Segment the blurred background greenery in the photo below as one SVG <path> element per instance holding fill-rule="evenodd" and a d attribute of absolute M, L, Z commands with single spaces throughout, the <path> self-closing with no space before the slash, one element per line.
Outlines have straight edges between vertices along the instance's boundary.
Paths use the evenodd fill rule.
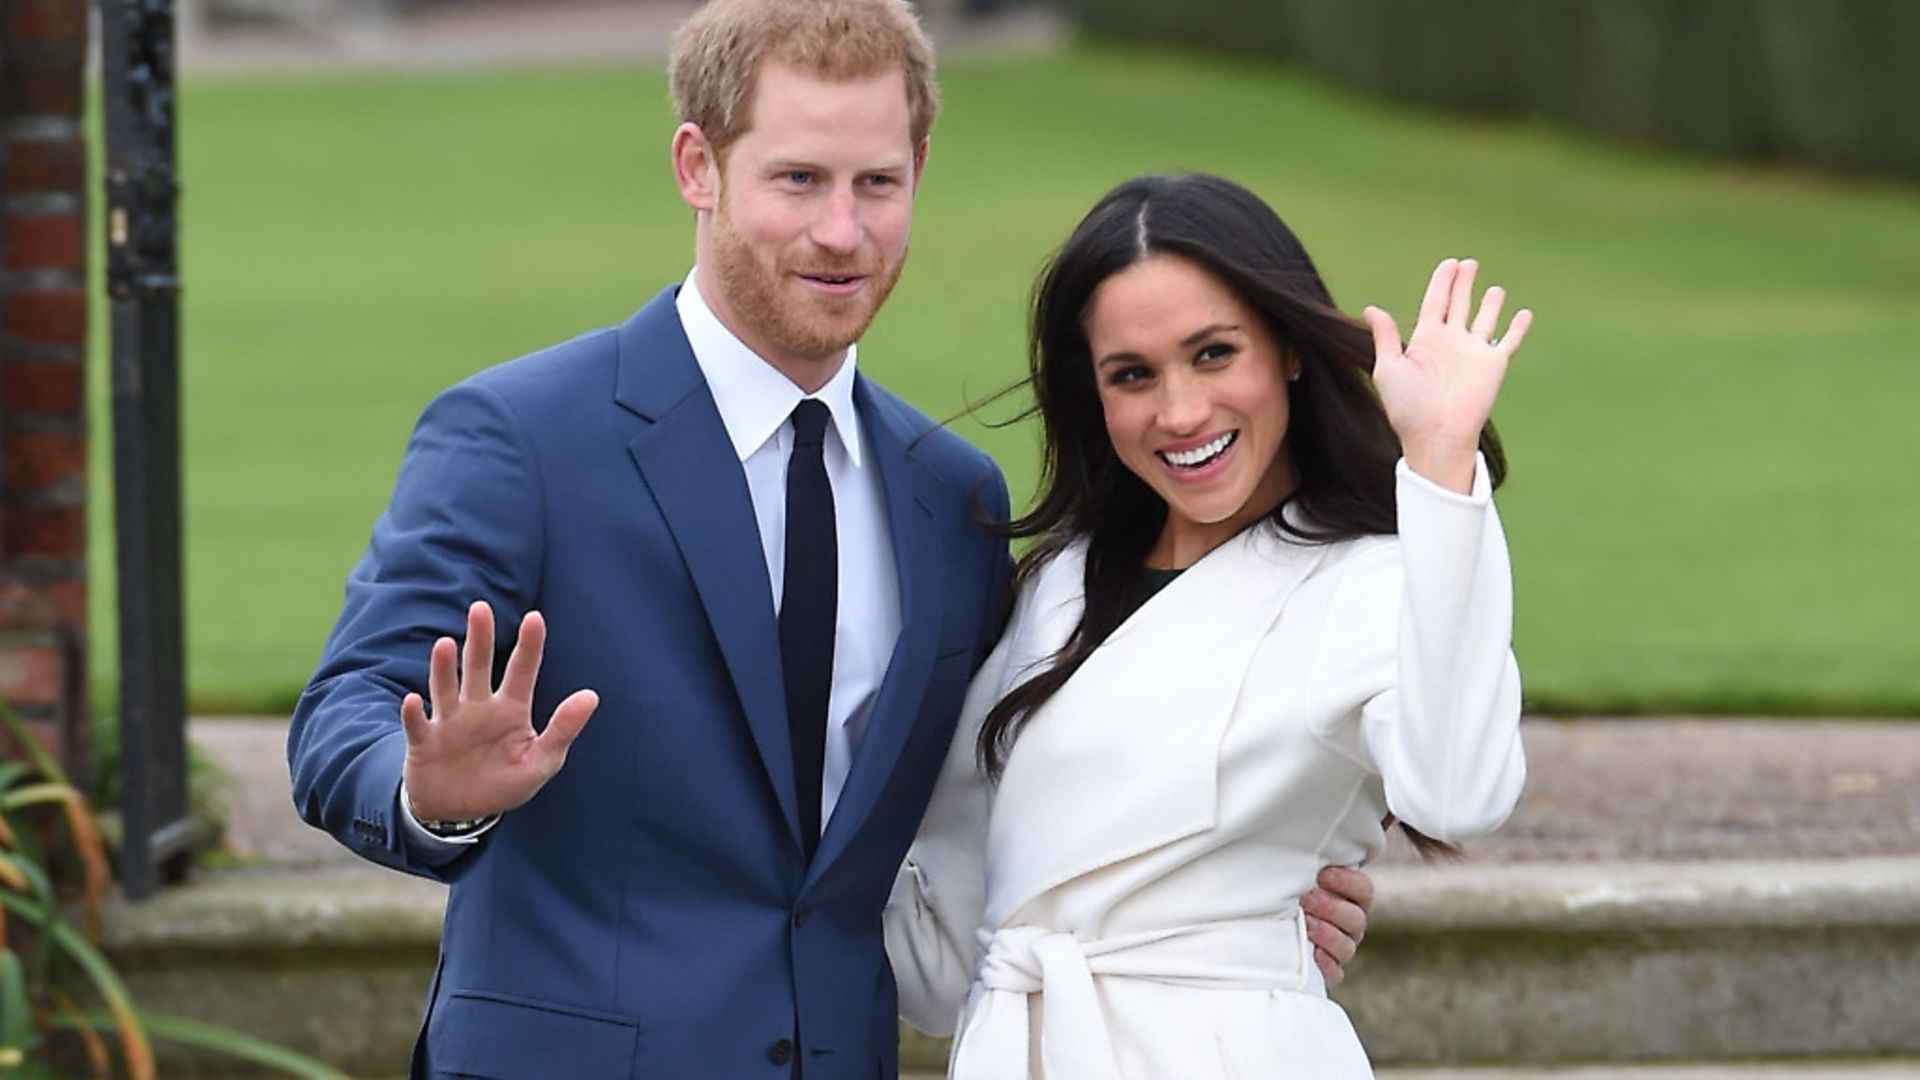
<path fill-rule="evenodd" d="M 1206 170 L 1240 180 L 1270 200 L 1299 232 L 1348 311 L 1375 302 L 1407 318 L 1436 259 L 1470 253 L 1540 317 L 1497 414 L 1515 468 L 1502 502 L 1516 560 L 1519 653 L 1534 710 L 1920 714 L 1920 631 L 1914 627 L 1920 486 L 1914 475 L 1920 373 L 1911 342 L 1920 304 L 1920 198 L 1902 181 L 1836 178 L 1796 167 L 1738 165 L 1598 141 L 1527 120 L 1469 120 L 1388 103 L 1261 60 L 1086 43 L 1059 55 L 950 61 L 908 273 L 861 349 L 861 367 L 941 417 L 1024 371 L 1023 310 L 1032 275 L 1082 212 L 1110 186 L 1141 171 Z M 354 75 L 186 83 L 182 103 L 186 532 L 191 706 L 197 711 L 285 711 L 310 673 L 418 411 L 435 391 L 482 367 L 623 317 L 688 269 L 692 226 L 669 181 L 665 82 L 654 72 L 579 71 L 446 76 Z M 98 700 L 111 709 L 114 651 L 109 454 L 94 454 L 92 658 Z M 956 426 L 1003 462 L 1019 500 L 1031 491 L 1037 454 L 1031 426 L 990 430 L 965 417 Z M 108 434 L 98 385 L 96 438 Z"/>

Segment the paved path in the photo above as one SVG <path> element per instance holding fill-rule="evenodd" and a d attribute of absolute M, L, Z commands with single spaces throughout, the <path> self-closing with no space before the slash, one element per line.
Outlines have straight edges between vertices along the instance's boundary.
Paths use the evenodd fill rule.
<path fill-rule="evenodd" d="M 1502 832 L 1467 845 L 1472 863 L 1804 858 L 1920 854 L 1920 721 L 1856 721 L 1589 719 L 1576 721 L 1530 720 L 1524 726 L 1531 776 L 1520 808 Z M 233 776 L 231 842 L 241 859 L 292 869 L 358 865 L 342 847 L 298 821 L 290 804 L 284 754 L 285 722 L 280 719 L 201 719 L 191 725 L 194 742 Z M 1407 847 L 1396 840 L 1385 862 L 1411 862 Z"/>
<path fill-rule="evenodd" d="M 538 3 L 416 5 L 397 13 L 384 13 L 375 5 L 362 5 L 358 16 L 214 28 L 200 14 L 201 0 L 185 0 L 181 6 L 180 70 L 195 79 L 366 71 L 456 72 L 479 69 L 643 65 L 657 70 L 667 54 L 673 30 L 696 5 L 694 0 L 542 0 Z M 953 23 L 936 21 L 929 25 L 943 59 L 978 52 L 1006 53 L 1058 47 L 1070 35 L 1065 21 L 1045 7 L 1028 7 L 987 18 Z M 315 13 L 341 10 L 337 7 L 313 6 Z"/>

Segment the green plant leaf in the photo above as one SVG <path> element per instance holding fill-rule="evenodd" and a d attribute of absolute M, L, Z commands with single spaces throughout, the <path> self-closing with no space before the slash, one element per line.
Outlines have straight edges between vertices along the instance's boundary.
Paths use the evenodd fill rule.
<path fill-rule="evenodd" d="M 23 965 L 16 954 L 9 948 L 0 953 L 0 1051 L 11 1048 L 25 1052 L 32 1049 L 37 1040 L 32 1021 L 32 1014 Z"/>
<path fill-rule="evenodd" d="M 302 1080 L 350 1080 L 347 1074 L 307 1056 L 253 1036 L 216 1025 L 181 1018 L 158 1015 L 142 1011 L 138 1018 L 149 1034 L 155 1038 L 211 1050 L 273 1069 Z M 84 1014 L 84 1019 L 91 1023 L 111 1026 L 113 1017 L 105 1012 L 95 1011 Z M 56 1026 L 69 1027 L 70 1021 L 56 1020 Z"/>
<path fill-rule="evenodd" d="M 66 804 L 74 798 L 76 791 L 70 786 L 62 782 L 43 781 L 14 788 L 0 796 L 0 810 L 18 810 L 32 805 L 51 804 Z"/>
<path fill-rule="evenodd" d="M 56 760 L 26 726 L 15 711 L 4 703 L 0 701 L 0 725 L 11 734 L 37 772 L 49 780 L 66 783 L 67 777 Z"/>
<path fill-rule="evenodd" d="M 8 1068 L 3 1074 L 7 1080 L 73 1080 L 70 1076 L 38 1062 L 28 1060 Z"/>
<path fill-rule="evenodd" d="M 134 1080 L 150 1080 L 155 1075 L 150 1045 L 133 1009 L 130 994 L 111 964 L 99 950 L 80 933 L 53 913 L 15 894 L 0 892 L 0 903 L 42 929 L 44 938 L 82 969 L 106 1002 L 121 1036 L 122 1049 L 127 1071 Z"/>
<path fill-rule="evenodd" d="M 71 1028 L 82 1044 L 92 1070 L 92 1075 L 99 1080 L 108 1080 L 112 1072 L 112 1054 L 102 1035 L 102 1028 L 86 1019 L 82 1010 L 71 996 L 55 987 L 50 996 L 56 1019 L 67 1018 L 72 1022 Z"/>
<path fill-rule="evenodd" d="M 27 762 L 21 761 L 0 762 L 0 792 L 8 789 L 23 776 L 31 775 L 34 771 Z"/>
<path fill-rule="evenodd" d="M 29 888 L 23 892 L 15 893 L 0 892 L 0 901 L 5 901 L 5 906 L 20 912 L 34 925 L 43 926 L 50 918 L 57 918 L 56 902 L 51 881 L 42 867 L 28 854 L 23 852 L 10 857 L 11 866 L 28 880 Z M 36 984 L 46 979 L 51 969 L 54 944 L 50 936 L 43 934 L 38 937 L 29 965 L 28 983 Z"/>
<path fill-rule="evenodd" d="M 32 883 L 25 871 L 20 868 L 20 860 L 0 852 L 0 886 L 5 886 L 17 892 L 24 892 L 32 888 Z"/>

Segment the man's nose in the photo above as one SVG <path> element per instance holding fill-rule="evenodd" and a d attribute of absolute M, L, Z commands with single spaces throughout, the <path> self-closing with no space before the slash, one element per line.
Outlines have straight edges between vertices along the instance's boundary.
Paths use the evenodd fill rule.
<path fill-rule="evenodd" d="M 862 233 L 858 204 L 850 187 L 842 187 L 831 191 L 822 205 L 820 214 L 810 231 L 810 237 L 816 245 L 834 254 L 851 255 L 859 249 Z"/>

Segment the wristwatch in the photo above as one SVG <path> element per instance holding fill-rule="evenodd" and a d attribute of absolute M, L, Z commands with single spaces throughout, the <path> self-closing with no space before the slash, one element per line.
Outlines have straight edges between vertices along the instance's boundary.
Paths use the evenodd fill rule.
<path fill-rule="evenodd" d="M 498 813 L 471 820 L 430 820 L 422 818 L 414 809 L 403 780 L 401 787 L 401 797 L 405 811 L 425 831 L 440 838 L 453 840 L 470 837 L 486 829 L 500 818 Z"/>

